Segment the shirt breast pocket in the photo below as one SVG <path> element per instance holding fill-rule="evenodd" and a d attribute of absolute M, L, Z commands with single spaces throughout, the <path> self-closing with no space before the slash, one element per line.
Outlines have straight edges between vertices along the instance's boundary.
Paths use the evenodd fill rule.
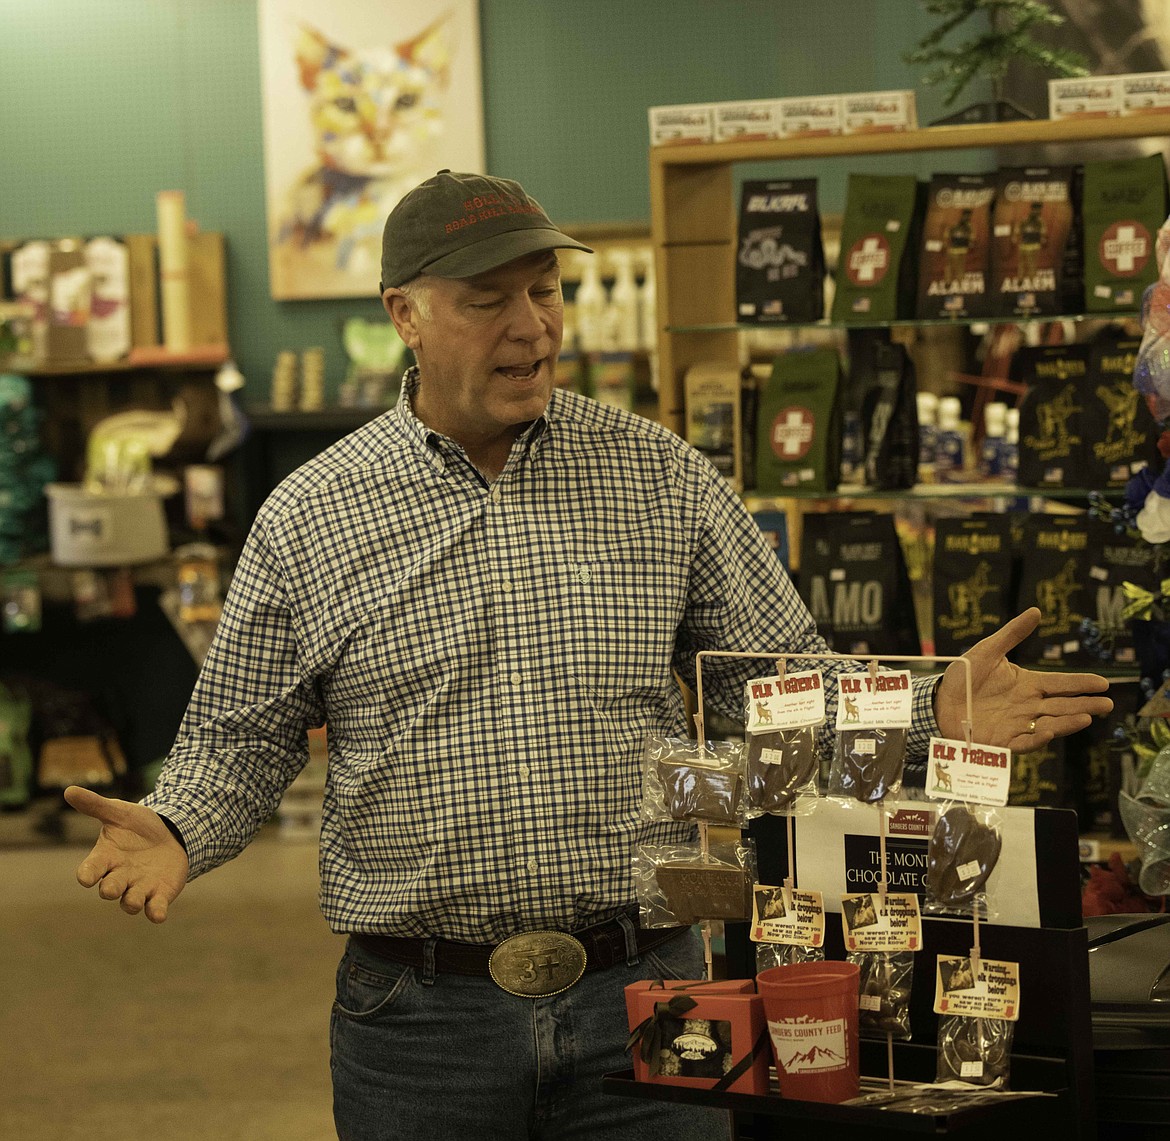
<path fill-rule="evenodd" d="M 668 561 L 605 555 L 579 556 L 565 564 L 562 581 L 570 655 L 569 671 L 601 696 L 619 696 L 639 690 L 657 689 L 671 682 L 671 662 L 676 634 L 683 612 L 687 577 L 685 566 Z"/>

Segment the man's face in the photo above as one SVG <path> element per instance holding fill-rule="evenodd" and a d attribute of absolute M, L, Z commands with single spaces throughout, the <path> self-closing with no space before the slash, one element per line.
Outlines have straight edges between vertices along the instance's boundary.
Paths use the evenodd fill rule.
<path fill-rule="evenodd" d="M 402 307 L 389 298 L 386 305 L 418 362 L 420 382 L 414 410 L 426 425 L 471 449 L 517 435 L 522 427 L 544 413 L 554 382 L 555 368 L 563 333 L 563 303 L 558 262 L 550 250 L 521 258 L 475 277 L 458 280 L 424 276 L 425 304 L 411 306 L 409 316 L 401 321 Z"/>

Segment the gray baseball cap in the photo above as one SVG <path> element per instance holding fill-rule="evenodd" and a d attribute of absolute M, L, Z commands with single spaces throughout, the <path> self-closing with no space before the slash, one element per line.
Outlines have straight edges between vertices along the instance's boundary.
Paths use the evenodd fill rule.
<path fill-rule="evenodd" d="M 449 278 L 463 278 L 479 274 L 531 253 L 560 248 L 570 248 L 592 253 L 592 249 L 573 239 L 554 226 L 539 203 L 532 199 L 516 181 L 482 175 L 442 170 L 407 193 L 388 215 L 383 234 L 380 291 L 405 284 L 422 272 Z"/>

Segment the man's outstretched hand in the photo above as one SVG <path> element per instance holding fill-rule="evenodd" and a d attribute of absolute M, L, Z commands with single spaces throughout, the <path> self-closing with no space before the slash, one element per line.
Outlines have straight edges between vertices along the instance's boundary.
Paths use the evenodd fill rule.
<path fill-rule="evenodd" d="M 119 900 L 122 910 L 131 915 L 144 911 L 150 922 L 161 923 L 166 919 L 170 903 L 179 895 L 186 883 L 189 871 L 189 862 L 183 847 L 157 813 L 144 805 L 104 797 L 80 786 L 69 786 L 64 793 L 65 799 L 74 809 L 100 822 L 102 827 L 94 847 L 77 869 L 77 880 L 86 888 L 98 885 L 98 893 L 105 900 Z"/>
<path fill-rule="evenodd" d="M 1032 671 L 1010 663 L 1005 656 L 1036 629 L 1042 613 L 1033 606 L 972 647 L 964 656 L 970 662 L 973 712 L 972 739 L 977 743 L 1002 747 L 1021 753 L 1037 750 L 1054 739 L 1088 727 L 1094 717 L 1105 716 L 1114 705 L 1105 694 L 1110 683 L 1099 675 Z M 950 663 L 935 694 L 935 714 L 943 737 L 963 740 L 966 715 L 966 667 L 960 662 Z"/>

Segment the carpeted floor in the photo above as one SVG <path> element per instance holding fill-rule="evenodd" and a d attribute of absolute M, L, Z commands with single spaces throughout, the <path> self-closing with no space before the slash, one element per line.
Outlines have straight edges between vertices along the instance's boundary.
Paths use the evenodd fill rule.
<path fill-rule="evenodd" d="M 162 927 L 124 913 L 77 885 L 73 874 L 88 846 L 63 844 L 0 850 L 0 1137 L 14 1141 L 322 1141 L 333 1138 L 328 1060 L 328 1018 L 342 939 L 331 933 L 316 908 L 316 844 L 262 836 L 235 861 L 188 886 Z"/>

